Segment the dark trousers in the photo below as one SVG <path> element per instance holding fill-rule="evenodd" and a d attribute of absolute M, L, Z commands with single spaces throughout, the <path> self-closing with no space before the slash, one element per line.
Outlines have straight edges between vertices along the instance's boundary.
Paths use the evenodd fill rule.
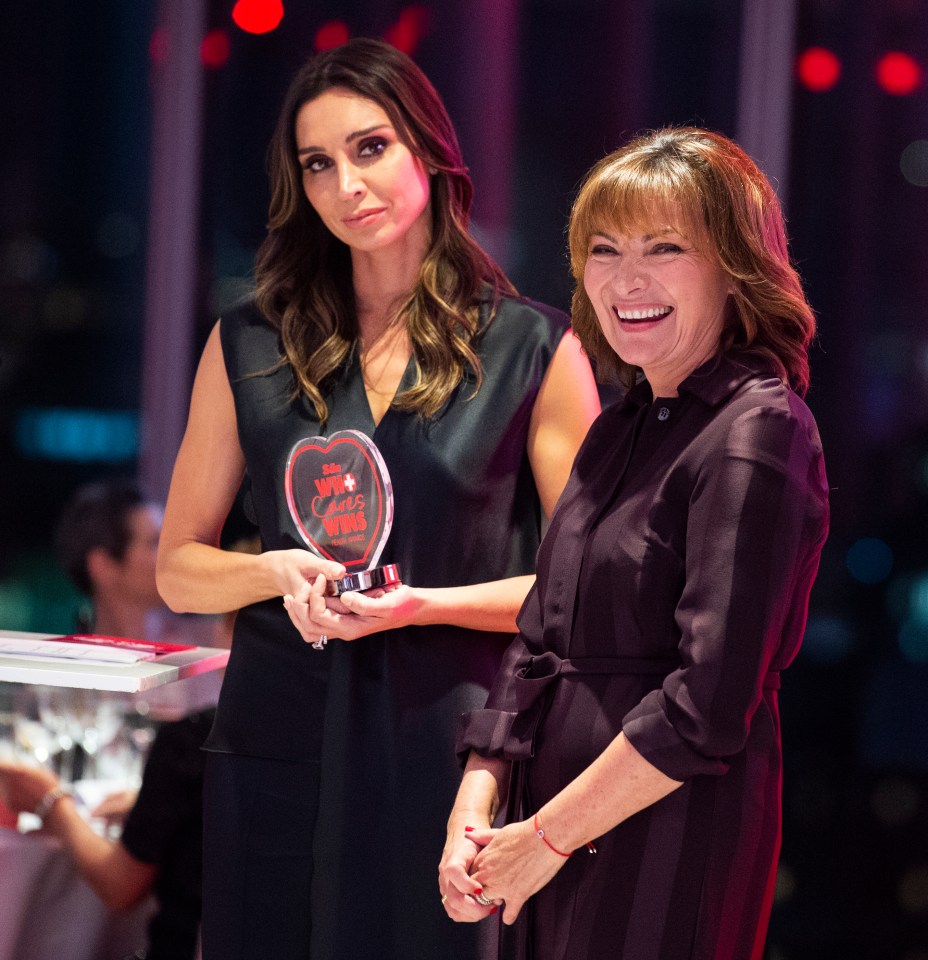
<path fill-rule="evenodd" d="M 212 753 L 207 758 L 204 792 L 203 960 L 307 960 L 310 956 L 310 892 L 313 870 L 313 836 L 318 806 L 319 765 Z"/>

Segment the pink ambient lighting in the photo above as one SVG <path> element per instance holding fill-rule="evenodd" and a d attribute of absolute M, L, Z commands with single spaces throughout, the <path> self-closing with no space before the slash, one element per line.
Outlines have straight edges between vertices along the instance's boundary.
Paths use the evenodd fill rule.
<path fill-rule="evenodd" d="M 402 10 L 397 21 L 384 32 L 384 39 L 399 50 L 411 56 L 427 31 L 428 23 L 428 11 L 426 7 L 418 5 L 406 7 Z"/>
<path fill-rule="evenodd" d="M 347 42 L 351 36 L 347 24 L 339 20 L 331 20 L 322 25 L 317 32 L 314 39 L 314 45 L 317 52 L 336 48 Z"/>
<path fill-rule="evenodd" d="M 169 54 L 169 33 L 167 29 L 163 27 L 158 27 L 152 32 L 149 43 L 149 57 L 152 63 L 159 65 L 163 64 L 167 61 Z"/>
<path fill-rule="evenodd" d="M 200 47 L 200 60 L 207 69 L 219 69 L 227 63 L 230 55 L 230 42 L 228 36 L 222 28 L 212 30 L 204 37 Z"/>

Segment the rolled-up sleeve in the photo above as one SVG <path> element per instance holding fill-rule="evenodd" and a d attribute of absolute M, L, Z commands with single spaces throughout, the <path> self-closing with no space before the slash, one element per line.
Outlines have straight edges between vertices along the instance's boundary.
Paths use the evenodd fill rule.
<path fill-rule="evenodd" d="M 667 776 L 682 781 L 698 774 L 724 774 L 728 768 L 726 760 L 744 747 L 769 674 L 789 665 L 800 645 L 821 546 L 827 532 L 827 490 L 820 444 L 813 420 L 802 410 L 753 408 L 734 421 L 724 443 L 706 458 L 692 491 L 686 529 L 685 583 L 674 615 L 680 632 L 680 666 L 623 718 L 623 731 L 638 752 Z"/>

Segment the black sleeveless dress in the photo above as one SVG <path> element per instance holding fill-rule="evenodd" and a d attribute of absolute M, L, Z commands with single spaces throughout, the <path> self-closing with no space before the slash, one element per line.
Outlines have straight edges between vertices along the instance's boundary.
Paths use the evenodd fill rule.
<path fill-rule="evenodd" d="M 293 907 L 312 911 L 312 959 L 389 960 L 474 960 L 490 926 L 452 923 L 442 909 L 436 880 L 447 820 L 461 775 L 452 746 L 458 716 L 481 706 L 511 636 L 444 626 L 419 627 L 383 632 L 349 644 L 334 639 L 322 653 L 302 641 L 277 598 L 245 608 L 237 618 L 231 656 L 207 750 L 320 764 L 319 813 L 315 829 L 312 903 Z M 373 438 L 387 465 L 395 494 L 395 519 L 380 564 L 399 562 L 405 583 L 422 587 L 461 586 L 533 572 L 542 512 L 526 451 L 531 414 L 542 380 L 569 321 L 558 311 L 521 299 L 504 299 L 479 340 L 484 383 L 473 398 L 473 382 L 465 382 L 432 420 L 390 409 L 375 428 L 357 360 L 350 361 L 327 400 L 331 416 L 325 432 L 358 429 Z M 304 547 L 288 511 L 283 480 L 288 454 L 298 440 L 321 433 L 312 408 L 303 398 L 291 400 L 292 380 L 288 367 L 267 373 L 281 354 L 277 335 L 249 305 L 222 318 L 221 339 L 256 516 L 265 550 Z M 415 367 L 411 360 L 399 389 L 411 385 Z"/>

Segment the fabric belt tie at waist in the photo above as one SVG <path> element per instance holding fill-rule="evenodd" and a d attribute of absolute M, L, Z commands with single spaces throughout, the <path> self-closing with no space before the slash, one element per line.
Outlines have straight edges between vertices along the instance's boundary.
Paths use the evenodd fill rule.
<path fill-rule="evenodd" d="M 563 659 L 551 650 L 533 658 L 515 674 L 514 683 L 517 712 L 490 710 L 475 710 L 461 717 L 457 740 L 459 755 L 466 756 L 472 734 L 476 734 L 475 742 L 482 743 L 481 752 L 514 760 L 524 760 L 534 756 L 535 734 L 547 704 L 546 693 L 558 678 L 591 675 L 666 676 L 681 666 L 677 658 L 634 658 L 616 657 Z M 769 671 L 764 678 L 763 688 L 775 690 L 780 688 L 780 671 Z"/>

